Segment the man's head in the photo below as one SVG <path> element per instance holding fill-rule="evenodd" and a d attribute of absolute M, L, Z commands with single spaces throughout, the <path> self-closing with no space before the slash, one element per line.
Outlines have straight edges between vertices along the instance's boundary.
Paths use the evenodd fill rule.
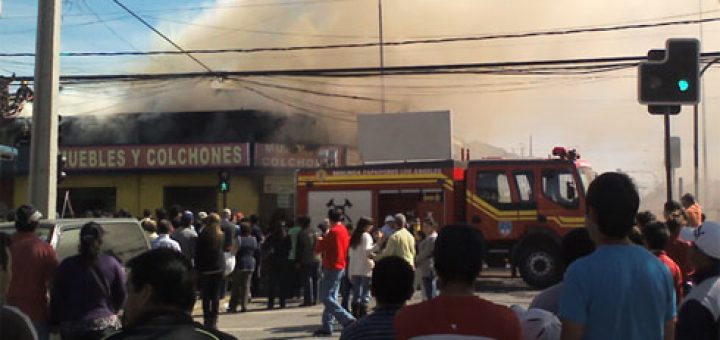
<path fill-rule="evenodd" d="M 387 215 L 384 221 L 384 224 L 391 226 L 394 224 L 395 220 L 395 218 L 391 215 Z"/>
<path fill-rule="evenodd" d="M 622 173 L 608 172 L 597 177 L 589 186 L 587 196 L 586 224 L 592 238 L 598 245 L 600 240 L 623 240 L 629 235 L 633 228 L 640 201 L 636 188 L 630 177 Z"/>
<path fill-rule="evenodd" d="M 193 224 L 194 220 L 194 216 L 192 212 L 188 210 L 187 210 L 182 213 L 182 214 L 180 222 L 182 227 L 189 227 Z"/>
<path fill-rule="evenodd" d="M 693 245 L 689 254 L 689 258 L 691 263 L 696 269 L 700 269 L 712 267 L 716 268 L 720 267 L 720 226 L 717 222 L 707 221 L 695 229 Z"/>
<path fill-rule="evenodd" d="M 678 215 L 679 213 L 684 211 L 684 210 L 681 205 L 681 204 L 675 201 L 669 201 L 664 204 L 663 209 L 663 215 L 666 220 L 674 217 L 672 216 L 674 215 Z"/>
<path fill-rule="evenodd" d="M 592 253 L 595 249 L 595 245 L 591 239 L 588 230 L 585 228 L 575 228 L 564 236 L 561 241 L 561 252 L 566 266 L 568 266 L 576 260 Z"/>
<path fill-rule="evenodd" d="M 394 225 L 393 225 L 395 229 L 399 230 L 406 227 L 407 223 L 407 220 L 404 214 L 399 213 L 394 216 Z"/>
<path fill-rule="evenodd" d="M 411 298 L 414 291 L 413 282 L 414 284 L 414 273 L 413 269 L 407 261 L 397 256 L 388 256 L 376 262 L 372 272 L 372 293 L 376 300 L 379 307 L 402 306 L 405 302 Z"/>
<path fill-rule="evenodd" d="M 311 221 L 310 217 L 306 216 L 299 216 L 297 219 L 297 224 L 303 229 L 305 229 L 309 227 L 311 223 Z"/>
<path fill-rule="evenodd" d="M 659 251 L 664 250 L 671 237 L 670 232 L 667 226 L 663 223 L 658 221 L 654 221 L 642 227 L 642 234 L 646 245 L 649 250 L 654 251 Z"/>
<path fill-rule="evenodd" d="M 341 221 L 343 216 L 343 212 L 341 209 L 337 208 L 331 208 L 328 212 L 328 217 L 329 221 L 332 225 L 336 224 Z"/>
<path fill-rule="evenodd" d="M 693 195 L 689 193 L 685 193 L 681 198 L 681 202 L 682 206 L 686 209 L 695 204 L 695 199 Z"/>
<path fill-rule="evenodd" d="M 436 231 L 437 229 L 437 223 L 431 218 L 426 218 L 422 223 L 422 231 L 425 235 L 429 235 Z"/>
<path fill-rule="evenodd" d="M 169 234 L 172 229 L 172 225 L 171 225 L 170 221 L 166 220 L 167 219 L 163 219 L 158 221 L 157 226 L 157 233 L 160 234 Z"/>
<path fill-rule="evenodd" d="M 443 227 L 440 231 L 435 243 L 434 254 L 434 266 L 440 279 L 441 285 L 451 283 L 469 285 L 473 285 L 482 268 L 483 257 L 484 253 L 484 241 L 480 232 L 476 229 L 467 225 L 452 225 Z"/>
<path fill-rule="evenodd" d="M 223 220 L 230 220 L 232 213 L 230 209 L 225 208 L 225 209 L 222 210 L 220 215 Z"/>
<path fill-rule="evenodd" d="M 648 211 L 641 211 L 643 212 L 639 212 L 636 216 L 636 224 L 641 228 L 650 223 L 656 221 L 656 217 L 652 212 Z"/>
<path fill-rule="evenodd" d="M 34 232 L 38 225 L 39 221 L 42 217 L 42 213 L 41 213 L 31 205 L 22 205 L 16 210 L 15 217 L 15 227 L 18 232 Z"/>
<path fill-rule="evenodd" d="M 190 315 L 195 303 L 195 279 L 190 261 L 180 253 L 171 249 L 161 248 L 146 252 L 130 260 L 127 264 L 129 271 L 127 282 L 128 296 L 124 307 L 125 315 L 125 324 L 130 325 L 141 320 L 145 313 L 161 311 L 183 312 Z"/>

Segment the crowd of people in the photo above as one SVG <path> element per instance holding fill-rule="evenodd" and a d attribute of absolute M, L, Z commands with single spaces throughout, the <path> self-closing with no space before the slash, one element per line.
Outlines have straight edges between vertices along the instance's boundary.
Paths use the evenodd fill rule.
<path fill-rule="evenodd" d="M 227 313 L 248 312 L 250 299 L 267 294 L 267 309 L 286 308 L 291 297 L 299 298 L 301 307 L 322 303 L 324 309 L 315 336 L 333 336 L 339 327 L 341 339 L 420 339 L 425 337 L 487 339 L 717 339 L 720 331 L 720 223 L 705 221 L 701 206 L 687 193 L 679 202 L 667 202 L 661 219 L 648 211 L 638 212 L 640 199 L 632 179 L 621 173 L 605 173 L 591 182 L 587 194 L 586 228 L 573 229 L 562 238 L 561 248 L 566 270 L 563 281 L 539 293 L 527 308 L 501 306 L 476 295 L 476 280 L 483 267 L 484 243 L 481 231 L 465 224 L 439 227 L 430 217 L 410 227 L 404 214 L 388 215 L 381 227 L 365 216 L 352 223 L 340 208 L 329 209 L 327 219 L 316 225 L 304 215 L 292 221 L 277 219 L 264 231 L 257 216 L 245 217 L 226 208 L 218 213 L 193 212 L 176 207 L 145 212 L 141 222 L 153 249 L 125 263 L 129 276 L 115 257 L 101 253 L 104 229 L 92 221 L 81 228 L 79 253 L 58 263 L 54 249 L 33 233 L 42 215 L 31 206 L 21 206 L 15 213 L 16 234 L 9 236 L 0 233 L 0 301 L 2 320 L 13 320 L 12 339 L 47 339 L 50 332 L 60 333 L 62 339 L 234 339 L 216 328 L 222 300 L 230 286 Z M 191 315 L 198 291 L 202 300 L 203 324 L 194 323 Z M 423 302 L 406 306 L 419 286 Z M 368 310 L 374 297 L 375 309 Z"/>

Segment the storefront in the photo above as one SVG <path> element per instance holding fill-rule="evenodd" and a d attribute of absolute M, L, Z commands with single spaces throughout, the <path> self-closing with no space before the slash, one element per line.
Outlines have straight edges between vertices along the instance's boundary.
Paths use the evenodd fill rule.
<path fill-rule="evenodd" d="M 230 189 L 227 193 L 227 207 L 249 214 L 259 214 L 265 221 L 279 213 L 290 218 L 294 213 L 294 173 L 299 168 L 326 167 L 346 165 L 347 146 L 330 145 L 324 127 L 303 116 L 282 116 L 252 111 L 228 111 L 148 114 L 125 114 L 106 118 L 89 116 L 64 118 L 61 125 L 60 153 L 65 157 L 66 179 L 58 185 L 58 212 L 68 200 L 76 216 L 82 216 L 89 211 L 111 212 L 123 209 L 138 217 L 144 209 L 168 208 L 176 204 L 195 211 L 217 211 L 223 208 L 223 196 L 218 187 L 220 171 L 230 174 Z M 19 146 L 20 152 L 11 180 L 13 190 L 6 190 L 16 207 L 27 202 L 27 175 L 29 167 L 29 146 L 27 140 Z"/>

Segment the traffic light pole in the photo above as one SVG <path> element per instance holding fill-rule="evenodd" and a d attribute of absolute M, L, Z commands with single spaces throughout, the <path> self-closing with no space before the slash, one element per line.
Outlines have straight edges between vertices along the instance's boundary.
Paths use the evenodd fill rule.
<path fill-rule="evenodd" d="M 225 191 L 226 192 L 222 192 L 222 203 L 223 209 L 227 208 L 227 192 Z"/>
<path fill-rule="evenodd" d="M 666 182 L 666 202 L 671 202 L 673 197 L 672 190 L 672 172 L 671 157 L 670 134 L 670 114 L 664 114 L 664 140 L 665 160 Z"/>
<path fill-rule="evenodd" d="M 34 79 L 35 93 L 32 121 L 29 184 L 29 202 L 48 218 L 54 218 L 56 210 L 57 169 L 58 117 L 57 108 L 59 85 L 59 53 L 61 0 L 38 0 L 38 20 Z"/>

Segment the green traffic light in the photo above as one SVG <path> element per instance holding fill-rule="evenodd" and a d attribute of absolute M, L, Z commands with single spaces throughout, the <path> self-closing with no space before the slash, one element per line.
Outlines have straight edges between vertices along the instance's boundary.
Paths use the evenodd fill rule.
<path fill-rule="evenodd" d="M 685 92 L 689 89 L 690 85 L 688 81 L 686 79 L 682 79 L 678 81 L 678 87 L 681 92 Z"/>
<path fill-rule="evenodd" d="M 221 182 L 220 185 L 220 190 L 223 192 L 225 192 L 229 190 L 229 183 L 225 182 Z"/>

